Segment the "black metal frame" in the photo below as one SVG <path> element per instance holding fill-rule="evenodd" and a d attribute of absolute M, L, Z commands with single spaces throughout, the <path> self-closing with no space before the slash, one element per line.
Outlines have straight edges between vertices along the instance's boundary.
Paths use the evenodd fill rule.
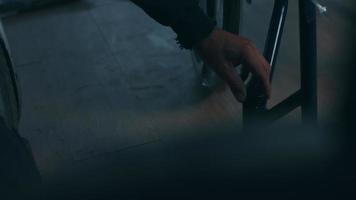
<path fill-rule="evenodd" d="M 11 58 L 11 57 L 7 44 L 5 41 L 5 35 L 1 36 L 0 34 L 0 54 L 4 54 L 1 56 L 4 56 L 6 65 L 5 68 L 7 68 L 8 74 L 10 77 L 11 84 L 13 92 L 13 96 L 15 102 L 14 109 L 16 109 L 16 114 L 11 113 L 10 116 L 13 116 L 14 123 L 10 124 L 14 127 L 9 127 L 16 130 L 17 130 L 18 126 L 18 123 L 20 119 L 21 108 L 20 103 L 20 99 L 17 82 L 16 80 L 16 76 Z M 8 96 L 10 100 L 12 96 Z"/>
<path fill-rule="evenodd" d="M 279 119 L 300 106 L 302 109 L 302 121 L 304 125 L 313 126 L 317 126 L 317 64 L 316 29 L 316 11 L 314 3 L 310 0 L 299 0 L 299 12 L 300 34 L 301 76 L 301 88 L 296 92 L 286 99 L 272 108 L 267 110 L 267 99 L 263 91 L 262 85 L 259 79 L 255 77 L 252 77 L 247 87 L 247 99 L 243 106 L 243 116 L 245 128 L 256 127 L 256 123 L 269 123 Z M 288 9 L 288 0 L 275 0 L 267 38 L 264 53 L 265 58 L 270 62 L 272 68 L 271 79 L 272 82 L 273 72 L 274 72 L 281 40 L 283 33 L 284 26 Z"/>

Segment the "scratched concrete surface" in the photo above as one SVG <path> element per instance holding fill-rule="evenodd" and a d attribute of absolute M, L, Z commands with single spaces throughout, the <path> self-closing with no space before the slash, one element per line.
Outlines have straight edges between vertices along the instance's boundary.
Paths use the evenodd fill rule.
<path fill-rule="evenodd" d="M 124 151 L 138 151 L 134 154 L 139 158 L 146 148 L 164 152 L 160 146 L 155 145 L 176 137 L 186 137 L 197 133 L 191 130 L 202 128 L 232 128 L 237 134 L 241 124 L 241 105 L 236 102 L 225 86 L 211 92 L 204 91 L 199 84 L 199 76 L 192 65 L 189 51 L 181 50 L 176 45 L 174 33 L 169 29 L 158 24 L 128 0 L 82 0 L 19 14 L 4 19 L 4 25 L 11 47 L 20 82 L 23 110 L 20 133 L 30 141 L 36 161 L 45 180 L 67 173 L 71 174 L 90 164 L 95 166 L 96 161 L 111 155 L 115 160 L 126 159 Z M 322 2 L 329 6 L 329 16 L 319 18 L 318 34 L 319 38 L 319 109 L 321 123 L 333 122 L 333 114 L 338 107 L 344 90 L 342 78 L 344 60 L 343 47 L 348 40 L 343 36 L 351 29 L 351 23 L 348 15 L 351 11 L 347 1 L 326 0 Z M 272 105 L 286 97 L 299 87 L 299 70 L 297 2 L 292 0 L 273 87 Z M 270 1 L 259 0 L 245 6 L 242 35 L 251 38 L 262 49 L 271 8 Z M 286 118 L 291 121 L 299 121 L 298 110 Z M 121 160 L 124 170 L 130 167 Z"/>

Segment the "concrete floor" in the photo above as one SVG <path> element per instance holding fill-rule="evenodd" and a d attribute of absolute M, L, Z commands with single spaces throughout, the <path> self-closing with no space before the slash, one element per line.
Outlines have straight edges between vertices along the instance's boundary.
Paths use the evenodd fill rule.
<path fill-rule="evenodd" d="M 11 47 L 21 87 L 23 112 L 20 130 L 21 135 L 30 141 L 37 164 L 45 181 L 60 184 L 63 177 L 71 177 L 81 172 L 83 178 L 88 174 L 96 174 L 98 169 L 103 172 L 115 163 L 122 171 L 116 175 L 130 179 L 134 169 L 154 167 L 164 159 L 172 166 L 175 162 L 169 159 L 175 150 L 172 146 L 178 140 L 188 140 L 193 137 L 203 140 L 204 136 L 199 130 L 214 129 L 214 130 L 227 129 L 238 133 L 241 126 L 241 105 L 236 102 L 227 88 L 223 87 L 211 92 L 202 90 L 199 83 L 199 75 L 193 67 L 189 51 L 178 49 L 175 40 L 175 34 L 169 29 L 158 24 L 137 7 L 127 0 L 81 0 L 24 13 L 5 18 L 4 25 Z M 325 17 L 319 17 L 319 108 L 321 124 L 325 124 L 333 121 L 334 114 L 339 108 L 344 90 L 343 79 L 344 67 L 343 46 L 348 42 L 344 35 L 352 28 L 348 13 L 347 1 L 325 0 L 324 4 L 329 5 L 329 14 Z M 291 1 L 285 37 L 282 43 L 273 89 L 272 105 L 294 92 L 299 86 L 299 81 L 297 1 Z M 251 38 L 262 50 L 271 7 L 270 2 L 261 0 L 245 6 L 242 35 Z M 297 123 L 299 119 L 298 109 L 284 120 Z M 96 184 L 104 179 L 98 175 L 92 179 L 87 177 L 82 180 Z M 156 169 L 158 180 L 171 171 L 163 172 Z M 113 174 L 106 171 L 102 177 L 109 177 Z M 309 138 L 312 142 L 307 144 L 312 146 L 318 142 Z"/>

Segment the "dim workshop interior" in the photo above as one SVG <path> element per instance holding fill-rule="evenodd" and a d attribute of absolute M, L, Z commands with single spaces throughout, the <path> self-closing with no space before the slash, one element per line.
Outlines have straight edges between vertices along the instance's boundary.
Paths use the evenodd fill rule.
<path fill-rule="evenodd" d="M 0 58 L 0 143 L 0 199 L 165 199 L 230 199 L 248 195 L 260 199 L 260 194 L 295 192 L 305 193 L 337 190 L 342 184 L 344 191 L 353 186 L 353 151 L 347 148 L 354 136 L 348 135 L 348 124 L 353 124 L 346 115 L 353 109 L 346 107 L 352 88 L 347 85 L 352 78 L 349 63 L 355 29 L 353 22 L 356 6 L 353 0 L 199 0 L 200 10 L 221 29 L 249 39 L 264 56 L 272 67 L 271 80 L 272 91 L 270 99 L 261 94 L 261 82 L 252 74 L 246 80 L 247 97 L 244 103 L 238 102 L 229 88 L 203 60 L 196 49 L 184 49 L 177 44 L 177 35 L 173 29 L 158 22 L 130 0 L 0 0 L 1 49 Z"/>

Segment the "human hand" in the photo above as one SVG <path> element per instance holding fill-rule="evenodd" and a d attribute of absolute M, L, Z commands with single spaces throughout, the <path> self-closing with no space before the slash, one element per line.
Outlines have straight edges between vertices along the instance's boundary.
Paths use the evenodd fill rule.
<path fill-rule="evenodd" d="M 241 64 L 243 65 L 244 69 L 250 72 L 259 78 L 263 84 L 266 96 L 269 98 L 271 93 L 271 88 L 269 79 L 270 75 L 270 66 L 266 60 L 251 41 L 242 37 L 225 31 L 220 29 L 217 29 L 212 32 L 210 36 L 206 38 L 197 45 L 196 49 L 206 64 L 212 67 L 215 72 L 228 84 L 232 92 L 239 102 L 243 102 L 246 98 L 246 88 L 244 83 L 239 74 L 234 67 Z"/>

